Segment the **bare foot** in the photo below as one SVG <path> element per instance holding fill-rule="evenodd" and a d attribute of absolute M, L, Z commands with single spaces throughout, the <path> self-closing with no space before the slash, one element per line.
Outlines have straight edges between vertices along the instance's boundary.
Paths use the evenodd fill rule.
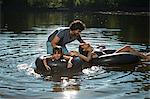
<path fill-rule="evenodd" d="M 146 56 L 150 56 L 150 52 L 146 54 Z"/>
<path fill-rule="evenodd" d="M 150 55 L 146 57 L 148 58 L 145 59 L 145 61 L 150 61 Z"/>

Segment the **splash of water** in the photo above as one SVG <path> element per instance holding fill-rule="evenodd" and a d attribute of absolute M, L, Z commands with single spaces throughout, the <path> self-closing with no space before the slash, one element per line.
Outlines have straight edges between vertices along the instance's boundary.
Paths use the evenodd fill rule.
<path fill-rule="evenodd" d="M 105 71 L 101 68 L 103 67 L 97 66 L 93 66 L 90 68 L 84 69 L 81 71 L 85 74 L 91 76 L 89 75 L 93 75 L 97 73 L 98 72 L 104 73 Z"/>
<path fill-rule="evenodd" d="M 25 63 L 23 64 L 21 64 L 17 65 L 17 67 L 19 71 L 23 71 L 28 75 L 32 75 L 36 77 L 36 78 L 40 78 L 41 76 L 39 74 L 35 73 L 34 68 L 32 68 L 32 64 L 30 65 L 29 65 Z"/>

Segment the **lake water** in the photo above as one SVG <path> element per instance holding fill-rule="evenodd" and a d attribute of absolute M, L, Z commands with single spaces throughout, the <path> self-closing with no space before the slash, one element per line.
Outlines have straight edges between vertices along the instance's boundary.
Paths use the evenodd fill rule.
<path fill-rule="evenodd" d="M 129 13 L 127 14 L 98 13 L 84 12 L 86 13 L 72 12 L 33 12 L 35 13 L 27 12 L 1 12 L 1 16 L 0 25 L 1 28 L 0 35 L 0 97 L 1 99 L 9 98 L 18 99 L 22 98 L 27 99 L 34 98 L 63 99 L 150 99 L 150 78 L 149 80 L 150 74 L 149 69 L 150 63 L 144 63 L 131 71 L 110 71 L 106 70 L 101 67 L 93 67 L 85 69 L 81 72 L 74 76 L 70 77 L 63 77 L 59 80 L 56 78 L 48 79 L 50 78 L 44 79 L 39 75 L 34 72 L 35 65 L 34 63 L 37 57 L 40 55 L 46 54 L 46 48 L 45 44 L 48 36 L 52 31 L 59 27 L 68 26 L 71 21 L 75 19 L 80 19 L 86 24 L 87 28 L 81 34 L 84 40 L 90 42 L 95 49 L 99 43 L 105 46 L 110 49 L 116 49 L 121 47 L 126 44 L 130 45 L 134 48 L 138 50 L 145 50 L 150 44 L 149 20 L 149 16 L 145 15 L 137 15 Z M 75 41 L 67 45 L 69 50 L 78 50 L 78 43 L 79 42 Z M 139 68 L 145 68 L 141 70 Z"/>

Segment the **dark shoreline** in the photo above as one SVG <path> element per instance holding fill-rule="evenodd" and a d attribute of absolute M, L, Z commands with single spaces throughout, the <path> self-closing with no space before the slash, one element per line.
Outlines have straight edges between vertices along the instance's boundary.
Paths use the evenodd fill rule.
<path fill-rule="evenodd" d="M 86 13 L 90 12 L 102 14 L 115 15 L 139 15 L 146 16 L 150 16 L 150 11 L 138 10 L 107 10 L 101 9 L 103 10 L 91 9 L 76 9 L 60 8 L 14 8 L 8 7 L 10 8 L 2 7 L 1 10 L 1 12 L 14 13 L 20 13 L 25 12 L 23 13 L 28 12 L 34 13 L 43 12 L 66 12 L 64 13 L 69 12 L 75 13 L 77 12 L 82 13 L 80 12 L 85 13 Z"/>

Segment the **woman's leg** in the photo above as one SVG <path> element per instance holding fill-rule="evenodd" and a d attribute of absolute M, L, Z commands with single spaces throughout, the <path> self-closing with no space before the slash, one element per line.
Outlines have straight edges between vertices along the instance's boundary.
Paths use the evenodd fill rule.
<path fill-rule="evenodd" d="M 146 55 L 146 56 L 150 56 L 150 52 L 149 51 Z"/>
<path fill-rule="evenodd" d="M 116 53 L 123 52 L 130 52 L 136 55 L 141 57 L 141 58 L 150 60 L 150 58 L 146 55 L 142 53 L 139 52 L 133 48 L 132 49 L 129 45 L 125 45 L 125 46 L 117 50 Z"/>
<path fill-rule="evenodd" d="M 129 45 L 124 45 L 126 46 L 121 47 L 123 48 L 117 49 L 115 53 L 124 52 L 128 52 L 133 51 L 133 47 L 132 49 Z"/>

